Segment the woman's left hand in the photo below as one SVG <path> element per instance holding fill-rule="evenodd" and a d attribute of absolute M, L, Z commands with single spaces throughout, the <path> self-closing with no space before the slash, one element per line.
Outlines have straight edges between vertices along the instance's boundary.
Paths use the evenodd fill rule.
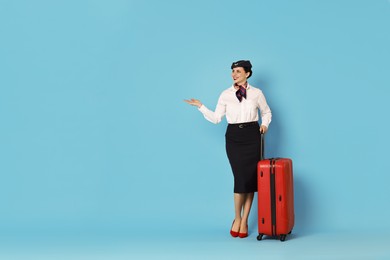
<path fill-rule="evenodd" d="M 265 134 L 267 132 L 268 128 L 266 126 L 262 125 L 261 125 L 259 130 L 260 130 L 261 133 Z"/>

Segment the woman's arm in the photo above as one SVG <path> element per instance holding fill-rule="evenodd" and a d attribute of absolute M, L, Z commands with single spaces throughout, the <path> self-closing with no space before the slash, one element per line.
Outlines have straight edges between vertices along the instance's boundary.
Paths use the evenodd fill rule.
<path fill-rule="evenodd" d="M 222 118 L 225 114 L 226 112 L 226 108 L 225 103 L 224 105 L 220 96 L 215 111 L 210 110 L 198 100 L 196 99 L 183 100 L 187 103 L 194 106 L 197 106 L 199 110 L 204 116 L 207 120 L 215 124 L 217 124 L 221 122 Z"/>
<path fill-rule="evenodd" d="M 260 131 L 262 131 L 262 133 L 265 133 L 268 129 L 270 122 L 271 124 L 272 117 L 272 113 L 266 101 L 264 94 L 261 91 L 260 94 L 258 101 L 258 106 L 260 110 L 261 115 L 261 119 L 262 123 L 261 124 Z"/>

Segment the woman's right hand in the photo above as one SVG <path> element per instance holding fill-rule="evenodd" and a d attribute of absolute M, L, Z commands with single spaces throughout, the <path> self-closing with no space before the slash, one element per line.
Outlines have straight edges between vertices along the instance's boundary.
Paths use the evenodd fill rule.
<path fill-rule="evenodd" d="M 202 104 L 200 100 L 194 99 L 190 99 L 188 100 L 184 100 L 185 102 L 193 106 L 197 106 L 199 109 L 202 105 Z"/>

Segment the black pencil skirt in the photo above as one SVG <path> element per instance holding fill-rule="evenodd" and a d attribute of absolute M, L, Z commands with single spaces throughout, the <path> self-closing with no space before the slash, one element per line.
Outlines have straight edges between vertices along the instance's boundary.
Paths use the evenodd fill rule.
<path fill-rule="evenodd" d="M 236 124 L 229 124 L 225 135 L 226 141 L 226 151 L 232 170 L 234 178 L 234 193 L 251 193 L 257 191 L 257 164 L 260 158 L 260 141 L 261 139 L 258 122 L 248 122 L 250 123 Z"/>

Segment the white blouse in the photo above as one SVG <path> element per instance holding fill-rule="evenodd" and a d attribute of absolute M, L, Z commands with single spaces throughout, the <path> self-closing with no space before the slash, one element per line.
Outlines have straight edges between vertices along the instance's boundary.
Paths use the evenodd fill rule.
<path fill-rule="evenodd" d="M 206 106 L 202 105 L 199 109 L 207 120 L 215 124 L 220 123 L 222 119 L 222 117 L 226 115 L 227 122 L 230 124 L 258 121 L 259 119 L 259 109 L 261 114 L 261 124 L 268 128 L 271 121 L 272 115 L 271 111 L 261 90 L 248 84 L 246 92 L 246 100 L 244 97 L 240 103 L 235 94 L 237 90 L 233 86 L 223 91 L 219 98 L 216 108 L 214 112 L 208 109 Z"/>

